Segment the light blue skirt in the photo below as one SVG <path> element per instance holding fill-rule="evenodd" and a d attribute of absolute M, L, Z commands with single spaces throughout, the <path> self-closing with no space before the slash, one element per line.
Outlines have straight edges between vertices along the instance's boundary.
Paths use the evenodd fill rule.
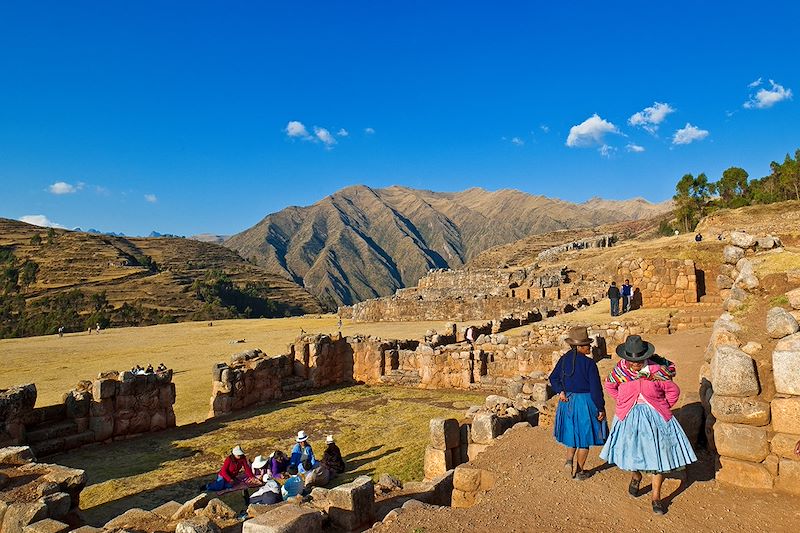
<path fill-rule="evenodd" d="M 596 419 L 598 411 L 589 393 L 568 393 L 569 402 L 559 402 L 556 413 L 554 427 L 554 436 L 558 442 L 570 448 L 588 448 L 592 446 L 602 446 L 608 436 L 608 426 L 605 420 L 601 422 Z"/>
<path fill-rule="evenodd" d="M 685 433 L 674 416 L 667 422 L 653 407 L 639 402 L 630 410 L 623 421 L 614 416 L 611 434 L 600 453 L 601 458 L 623 470 L 653 473 L 666 473 L 683 469 L 686 465 L 695 462 L 697 458 Z"/>

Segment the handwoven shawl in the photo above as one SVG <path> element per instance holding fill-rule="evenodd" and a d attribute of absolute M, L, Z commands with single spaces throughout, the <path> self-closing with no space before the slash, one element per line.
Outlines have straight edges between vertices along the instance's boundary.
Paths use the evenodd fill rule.
<path fill-rule="evenodd" d="M 670 381 L 675 377 L 676 371 L 674 363 L 658 355 L 654 355 L 644 362 L 646 363 L 638 373 L 628 368 L 628 362 L 624 360 L 619 361 L 607 378 L 607 382 L 620 384 L 640 379 L 644 379 L 652 381 Z"/>

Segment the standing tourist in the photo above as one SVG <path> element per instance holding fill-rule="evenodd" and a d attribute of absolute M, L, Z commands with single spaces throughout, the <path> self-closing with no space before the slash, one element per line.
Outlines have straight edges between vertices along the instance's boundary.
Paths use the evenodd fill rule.
<path fill-rule="evenodd" d="M 475 338 L 475 330 L 474 326 L 468 326 L 465 333 L 465 338 L 470 346 L 471 349 L 474 346 Z"/>
<path fill-rule="evenodd" d="M 617 286 L 615 281 L 612 281 L 607 293 L 607 295 L 610 300 L 610 310 L 611 316 L 619 316 L 619 302 L 621 294 Z"/>
<path fill-rule="evenodd" d="M 566 447 L 566 456 L 565 467 L 573 476 L 573 463 L 577 462 L 574 477 L 579 480 L 586 480 L 590 474 L 584 468 L 590 446 L 602 446 L 608 435 L 608 427 L 605 418 L 605 408 L 601 382 L 597 365 L 590 355 L 592 342 L 585 327 L 573 327 L 565 340 L 572 347 L 559 360 L 549 377 L 552 389 L 559 397 L 554 426 L 554 435 L 557 441 Z"/>
<path fill-rule="evenodd" d="M 680 389 L 672 380 L 675 374 L 675 367 L 670 361 L 655 355 L 655 347 L 637 335 L 631 335 L 615 350 L 621 359 L 606 379 L 605 387 L 617 403 L 611 434 L 600 454 L 601 458 L 623 470 L 633 472 L 628 489 L 629 494 L 634 497 L 638 496 L 643 473 L 652 473 L 652 509 L 655 514 L 666 514 L 666 507 L 661 498 L 661 488 L 665 473 L 683 470 L 685 466 L 697 460 L 688 438 L 671 412 L 680 395 Z"/>
<path fill-rule="evenodd" d="M 622 305 L 622 312 L 625 313 L 630 311 L 631 307 L 632 287 L 628 279 L 626 279 L 621 287 Z"/>

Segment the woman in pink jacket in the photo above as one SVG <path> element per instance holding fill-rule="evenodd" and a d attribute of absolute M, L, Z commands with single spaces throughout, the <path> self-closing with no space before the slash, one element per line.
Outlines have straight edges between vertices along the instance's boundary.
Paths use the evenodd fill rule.
<path fill-rule="evenodd" d="M 681 470 L 697 459 L 689 441 L 680 425 L 672 415 L 671 408 L 679 399 L 680 389 L 672 380 L 675 374 L 675 369 L 672 363 L 656 355 L 654 346 L 637 335 L 627 337 L 624 344 L 618 346 L 616 352 L 622 358 L 606 379 L 604 386 L 617 403 L 611 434 L 601 452 L 600 457 L 624 470 L 633 472 L 628 491 L 635 498 L 639 493 L 639 485 L 645 472 L 652 474 L 652 509 L 655 514 L 666 514 L 666 507 L 661 500 L 661 487 L 665 473 Z"/>

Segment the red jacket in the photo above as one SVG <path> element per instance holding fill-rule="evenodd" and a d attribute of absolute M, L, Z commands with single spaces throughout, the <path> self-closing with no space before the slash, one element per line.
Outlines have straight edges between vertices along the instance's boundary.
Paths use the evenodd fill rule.
<path fill-rule="evenodd" d="M 243 468 L 245 473 L 249 478 L 254 477 L 248 461 L 245 456 L 238 458 L 230 454 L 225 460 L 219 473 L 221 477 L 230 483 L 235 483 L 236 477 Z"/>

